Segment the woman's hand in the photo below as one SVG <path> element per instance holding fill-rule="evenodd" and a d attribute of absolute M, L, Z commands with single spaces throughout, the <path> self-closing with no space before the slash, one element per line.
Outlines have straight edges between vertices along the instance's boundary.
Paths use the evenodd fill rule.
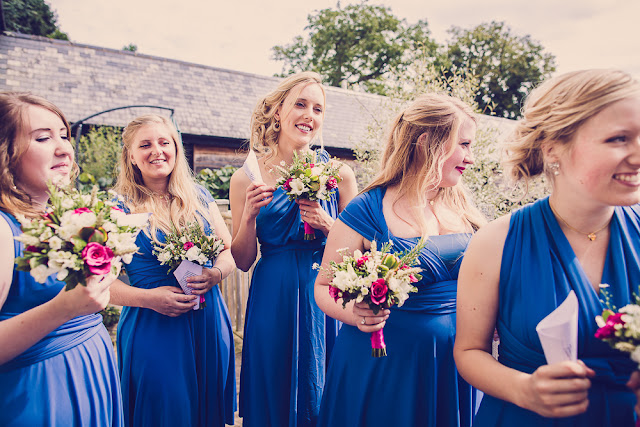
<path fill-rule="evenodd" d="M 147 290 L 152 294 L 150 299 L 149 308 L 161 314 L 171 317 L 176 317 L 185 313 L 192 309 L 196 304 L 197 295 L 185 295 L 181 288 L 170 286 L 163 286 Z"/>
<path fill-rule="evenodd" d="M 540 367 L 532 374 L 528 378 L 526 382 L 522 404 L 520 405 L 545 417 L 556 418 L 573 416 L 585 412 L 589 404 L 588 391 L 591 385 L 589 378 L 595 377 L 595 372 L 589 368 L 581 361 L 574 362 L 566 361 Z"/>
<path fill-rule="evenodd" d="M 640 416 L 640 371 L 636 370 L 631 375 L 629 380 L 626 385 L 635 393 L 637 401 L 636 402 L 635 409 L 636 413 Z"/>
<path fill-rule="evenodd" d="M 356 327 L 363 332 L 373 332 L 382 329 L 385 325 L 391 311 L 387 309 L 382 309 L 376 314 L 370 309 L 368 304 L 363 302 L 354 304 L 353 309 L 353 313 L 356 320 Z"/>
<path fill-rule="evenodd" d="M 305 199 L 299 199 L 295 201 L 299 205 L 301 220 L 307 222 L 312 228 L 320 230 L 327 236 L 335 221 L 321 206 L 318 201 L 312 201 Z"/>
<path fill-rule="evenodd" d="M 79 284 L 71 290 L 67 291 L 64 287 L 54 299 L 59 303 L 64 313 L 68 313 L 69 318 L 96 313 L 104 309 L 110 301 L 110 293 L 109 288 L 117 276 L 111 273 L 107 275 L 93 276 L 88 277 L 86 286 Z"/>
<path fill-rule="evenodd" d="M 263 184 L 250 183 L 246 190 L 246 198 L 244 208 L 244 214 L 247 219 L 256 219 L 261 207 L 265 206 L 272 201 L 274 189 L 276 188 Z"/>
<path fill-rule="evenodd" d="M 213 287 L 222 281 L 222 273 L 220 269 L 216 267 L 217 268 L 203 268 L 202 275 L 194 276 L 187 278 L 187 282 L 192 289 L 194 295 L 203 295 Z"/>

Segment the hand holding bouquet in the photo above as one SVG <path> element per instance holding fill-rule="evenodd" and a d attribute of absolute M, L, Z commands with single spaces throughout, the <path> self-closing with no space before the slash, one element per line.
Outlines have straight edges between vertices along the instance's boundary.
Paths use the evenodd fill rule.
<path fill-rule="evenodd" d="M 376 242 L 372 240 L 370 251 L 362 253 L 358 249 L 350 256 L 345 248 L 337 251 L 343 258 L 342 262 L 331 261 L 327 273 L 330 280 L 329 291 L 334 300 L 342 299 L 343 308 L 349 301 L 366 302 L 376 315 L 382 308 L 388 308 L 394 305 L 402 306 L 408 297 L 410 292 L 416 292 L 417 288 L 412 285 L 422 279 L 418 273 L 422 270 L 414 266 L 424 245 L 423 241 L 419 242 L 412 250 L 406 253 L 391 253 L 392 242 L 386 242 L 379 251 Z M 372 357 L 383 357 L 387 355 L 384 340 L 383 329 L 371 333 Z"/>
<path fill-rule="evenodd" d="M 287 168 L 283 161 L 276 169 L 280 176 L 277 180 L 277 185 L 283 188 L 290 200 L 305 199 L 313 201 L 324 200 L 328 200 L 335 190 L 342 179 L 339 174 L 340 163 L 335 164 L 331 162 L 318 162 L 317 157 L 315 152 L 305 152 L 300 155 L 295 151 L 292 164 Z M 309 240 L 315 239 L 315 231 L 305 220 L 304 225 L 305 232 L 304 239 Z"/>
<path fill-rule="evenodd" d="M 604 303 L 607 308 L 603 311 L 602 315 L 596 317 L 596 322 L 599 328 L 595 333 L 595 337 L 608 343 L 611 347 L 624 352 L 629 353 L 632 360 L 640 365 L 640 297 L 634 294 L 634 302 L 625 306 L 618 310 L 611 303 L 609 295 L 605 288 L 609 285 L 600 285 L 602 293 L 605 299 Z"/>
<path fill-rule="evenodd" d="M 135 244 L 137 233 L 147 224 L 149 214 L 140 214 L 128 215 L 118 208 L 114 193 L 98 192 L 97 187 L 93 188 L 91 194 L 83 194 L 73 187 L 58 188 L 50 184 L 49 188 L 50 196 L 47 212 L 39 218 L 28 218 L 17 214 L 17 219 L 21 223 L 23 234 L 15 238 L 26 246 L 22 256 L 16 259 L 17 269 L 21 271 L 29 271 L 36 281 L 44 283 L 51 274 L 57 273 L 57 279 L 65 282 L 67 291 L 79 284 L 86 285 L 86 279 L 94 275 L 117 274 L 122 266 L 121 262 L 129 263 L 138 248 Z"/>
<path fill-rule="evenodd" d="M 192 275 L 200 275 L 205 264 L 211 260 L 215 260 L 224 248 L 224 243 L 216 234 L 206 235 L 198 222 L 188 223 L 179 233 L 176 229 L 166 235 L 164 246 L 155 246 L 153 252 L 162 265 L 168 265 L 174 274 L 179 270 L 176 277 L 185 294 L 191 295 L 193 289 L 186 283 L 186 278 Z M 200 295 L 199 301 L 194 310 L 204 307 L 204 295 Z"/>

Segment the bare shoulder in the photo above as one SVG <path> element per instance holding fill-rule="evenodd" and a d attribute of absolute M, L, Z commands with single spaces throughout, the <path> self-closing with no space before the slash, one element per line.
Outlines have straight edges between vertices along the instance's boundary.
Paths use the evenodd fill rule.
<path fill-rule="evenodd" d="M 483 269 L 493 267 L 499 268 L 501 263 L 503 249 L 506 238 L 508 232 L 511 215 L 509 214 L 492 221 L 483 226 L 475 233 L 470 242 L 462 263 L 468 268 L 471 264 Z"/>
<path fill-rule="evenodd" d="M 9 225 L 5 219 L 0 216 L 0 297 L 0 308 L 4 304 L 10 287 L 12 282 L 15 256 L 14 253 L 14 237 Z"/>
<path fill-rule="evenodd" d="M 242 168 L 238 168 L 232 175 L 230 182 L 230 186 L 240 188 L 245 188 L 250 185 L 251 181 L 245 172 Z"/>

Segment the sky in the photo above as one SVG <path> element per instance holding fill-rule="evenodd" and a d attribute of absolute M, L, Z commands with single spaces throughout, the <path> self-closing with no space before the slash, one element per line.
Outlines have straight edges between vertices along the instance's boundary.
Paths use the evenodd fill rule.
<path fill-rule="evenodd" d="M 272 46 L 290 44 L 295 36 L 304 34 L 308 15 L 325 8 L 336 8 L 336 0 L 92 0 L 46 0 L 58 15 L 58 25 L 74 42 L 117 49 L 133 43 L 140 53 L 262 75 L 271 75 L 282 71 L 282 63 L 272 60 Z M 389 6 L 393 14 L 413 25 L 420 19 L 426 20 L 436 41 L 443 45 L 448 39 L 447 30 L 453 26 L 468 29 L 493 20 L 506 22 L 517 36 L 529 35 L 556 57 L 557 73 L 587 68 L 620 68 L 640 78 L 640 39 L 637 28 L 640 11 L 640 1 L 636 0 L 412 0 L 370 0 L 368 4 Z M 360 1 L 342 1 L 342 7 Z"/>

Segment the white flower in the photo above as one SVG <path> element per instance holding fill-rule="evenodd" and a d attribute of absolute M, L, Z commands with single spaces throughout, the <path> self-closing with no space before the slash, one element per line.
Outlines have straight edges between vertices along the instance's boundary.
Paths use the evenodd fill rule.
<path fill-rule="evenodd" d="M 350 265 L 348 265 L 347 270 L 336 271 L 332 280 L 332 284 L 340 290 L 344 291 L 350 288 L 356 284 L 358 280 L 358 276 Z"/>
<path fill-rule="evenodd" d="M 21 235 L 14 238 L 14 239 L 23 243 L 24 245 L 29 246 L 34 246 L 39 245 L 40 241 L 39 239 L 31 235 L 27 234 L 23 234 Z"/>
<path fill-rule="evenodd" d="M 50 227 L 46 227 L 42 233 L 39 238 L 40 241 L 43 242 L 53 237 L 53 232 L 51 228 Z"/>
<path fill-rule="evenodd" d="M 74 200 L 69 198 L 65 198 L 62 200 L 61 207 L 64 209 L 69 209 L 73 208 L 74 202 Z M 61 280 L 63 279 L 58 279 Z"/>
<path fill-rule="evenodd" d="M 149 213 L 139 213 L 135 214 L 124 214 L 122 215 L 116 214 L 116 223 L 121 227 L 127 227 L 144 228 L 148 222 L 148 219 L 151 214 Z M 114 217 L 114 212 L 119 212 L 115 210 L 112 210 L 111 216 Z"/>
<path fill-rule="evenodd" d="M 640 364 L 640 345 L 633 350 L 633 351 L 630 356 L 633 361 Z"/>
<path fill-rule="evenodd" d="M 56 236 L 54 236 L 49 239 L 49 245 L 52 250 L 58 250 L 62 247 L 63 241 L 64 240 L 62 240 Z M 61 280 L 63 279 L 58 279 Z"/>
<path fill-rule="evenodd" d="M 112 222 L 108 221 L 106 221 L 102 226 L 107 233 L 117 232 L 118 230 L 118 226 Z"/>
<path fill-rule="evenodd" d="M 318 165 L 311 168 L 311 174 L 315 176 L 320 176 L 323 171 L 324 168 Z"/>
<path fill-rule="evenodd" d="M 135 242 L 135 238 L 133 233 L 108 233 L 108 239 L 106 245 L 112 249 L 117 255 L 133 252 L 136 252 L 138 248 Z"/>
<path fill-rule="evenodd" d="M 199 248 L 195 246 L 193 246 L 185 253 L 186 259 L 192 262 L 196 262 L 199 258 L 201 254 L 201 252 Z"/>
<path fill-rule="evenodd" d="M 127 253 L 122 256 L 122 261 L 127 264 L 128 264 L 132 261 L 133 253 Z"/>
<path fill-rule="evenodd" d="M 290 183 L 291 190 L 291 194 L 297 195 L 299 196 L 308 190 L 305 187 L 303 181 L 298 178 L 294 179 L 292 179 Z"/>
<path fill-rule="evenodd" d="M 77 255 L 64 251 L 50 251 L 48 254 L 49 259 L 48 266 L 54 270 L 59 271 L 62 269 L 77 269 L 73 267 L 75 267 L 79 259 Z"/>
<path fill-rule="evenodd" d="M 165 263 L 169 261 L 171 258 L 171 254 L 167 251 L 165 252 L 161 252 L 159 253 L 157 258 L 161 263 Z"/>
<path fill-rule="evenodd" d="M 34 277 L 35 280 L 40 283 L 45 283 L 45 282 L 50 275 L 54 273 L 54 271 L 49 268 L 45 265 L 41 264 L 36 267 L 31 269 L 30 272 L 31 276 Z"/>
<path fill-rule="evenodd" d="M 57 280 L 62 281 L 68 276 L 69 271 L 66 269 L 62 269 L 58 272 L 57 276 Z"/>
<path fill-rule="evenodd" d="M 95 227 L 97 218 L 95 212 L 87 212 L 76 214 L 72 211 L 67 211 L 62 216 L 60 226 L 58 233 L 63 239 L 67 240 L 79 233 L 82 228 L 87 227 Z"/>

